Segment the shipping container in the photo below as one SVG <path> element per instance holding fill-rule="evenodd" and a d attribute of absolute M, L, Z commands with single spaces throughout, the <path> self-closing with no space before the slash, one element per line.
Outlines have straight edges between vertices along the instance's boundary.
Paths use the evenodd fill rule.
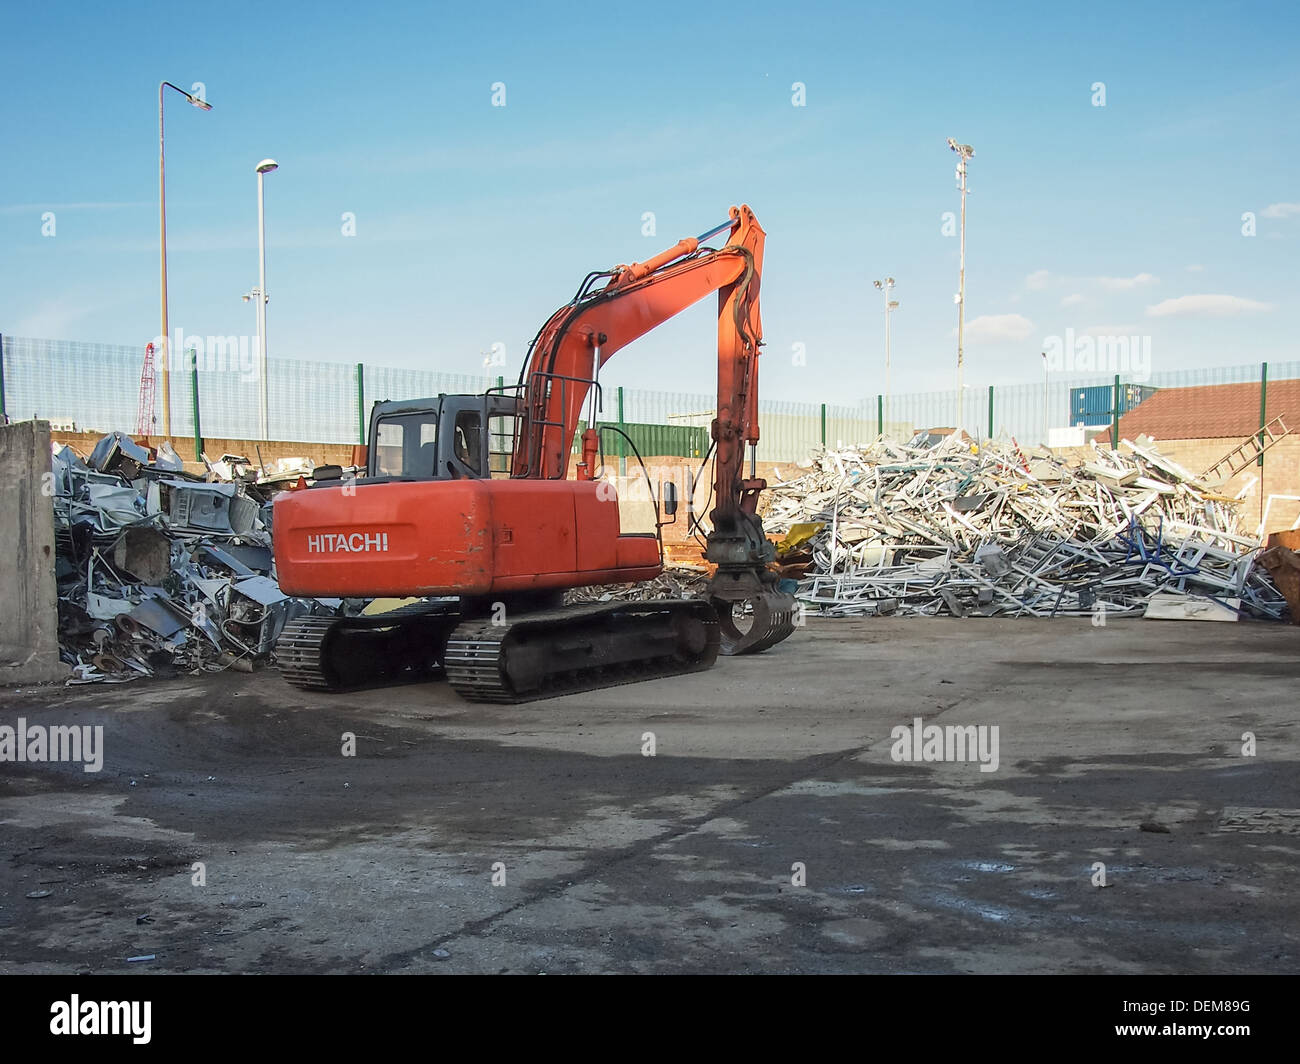
<path fill-rule="evenodd" d="M 1075 426 L 1098 427 L 1109 425 L 1112 419 L 1115 394 L 1114 385 L 1098 385 L 1070 389 L 1070 424 Z M 1121 384 L 1119 389 L 1120 415 L 1126 414 L 1157 391 L 1155 387 L 1132 384 Z"/>

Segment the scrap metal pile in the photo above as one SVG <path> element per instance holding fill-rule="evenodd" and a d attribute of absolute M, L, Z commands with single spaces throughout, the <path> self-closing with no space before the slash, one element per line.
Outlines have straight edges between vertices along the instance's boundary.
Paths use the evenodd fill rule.
<path fill-rule="evenodd" d="M 101 438 L 87 462 L 66 447 L 55 448 L 52 464 L 61 659 L 73 668 L 69 683 L 121 682 L 162 671 L 250 670 L 253 661 L 267 656 L 286 621 L 305 613 L 337 613 L 340 600 L 292 599 L 281 593 L 272 575 L 271 504 L 247 460 L 227 456 L 210 467 L 210 480 L 184 472 L 180 458 L 165 444 L 153 453 L 119 432 Z"/>
<path fill-rule="evenodd" d="M 1158 452 L 1146 436 L 1115 451 L 1094 445 L 1084 462 L 1041 451 L 1025 454 L 1015 443 L 921 436 L 906 445 L 883 439 L 868 447 L 820 452 L 806 475 L 771 487 L 764 525 L 786 538 L 779 548 L 784 575 L 800 579 L 797 596 L 810 610 L 840 617 L 879 614 L 1044 616 L 1149 613 L 1170 616 L 1217 614 L 1283 619 L 1287 605 L 1264 571 L 1253 564 L 1259 541 L 1241 533 L 1234 501 Z"/>
<path fill-rule="evenodd" d="M 577 588 L 565 593 L 565 604 L 622 600 L 634 601 L 696 598 L 706 596 L 711 574 L 705 568 L 679 567 L 666 567 L 659 577 L 646 582 L 599 585 Z"/>

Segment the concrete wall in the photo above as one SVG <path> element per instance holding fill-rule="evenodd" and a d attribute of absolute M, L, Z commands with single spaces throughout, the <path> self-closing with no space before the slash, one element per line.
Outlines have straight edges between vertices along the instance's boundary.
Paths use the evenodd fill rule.
<path fill-rule="evenodd" d="M 48 421 L 31 421 L 0 427 L 0 684 L 36 683 L 62 680 L 69 669 L 59 661 L 57 634 L 57 594 L 54 569 L 55 553 L 53 506 L 51 497 L 43 493 L 43 475 L 50 472 L 50 435 Z"/>

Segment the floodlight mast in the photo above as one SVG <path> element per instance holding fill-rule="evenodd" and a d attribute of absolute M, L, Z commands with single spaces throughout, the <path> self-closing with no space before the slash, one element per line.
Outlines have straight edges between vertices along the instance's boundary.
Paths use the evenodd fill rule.
<path fill-rule="evenodd" d="M 898 302 L 890 299 L 890 291 L 895 285 L 895 278 L 888 277 L 883 280 L 873 280 L 874 287 L 883 293 L 885 306 L 885 369 L 884 388 L 881 404 L 881 431 L 884 432 L 884 423 L 888 422 L 889 412 L 890 384 L 890 313 L 899 306 Z"/>
<path fill-rule="evenodd" d="M 956 170 L 957 186 L 961 193 L 959 287 L 956 299 L 958 307 L 956 415 L 954 430 L 957 434 L 962 431 L 963 411 L 964 330 L 965 260 L 966 197 L 968 192 L 967 181 L 967 161 L 976 154 L 970 144 L 959 144 L 952 138 L 948 138 L 947 143 L 950 149 L 959 155 L 959 159 Z"/>

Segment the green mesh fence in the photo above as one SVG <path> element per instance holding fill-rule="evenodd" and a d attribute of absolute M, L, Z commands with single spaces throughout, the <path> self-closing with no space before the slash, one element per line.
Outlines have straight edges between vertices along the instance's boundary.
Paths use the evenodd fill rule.
<path fill-rule="evenodd" d="M 9 419 L 43 418 L 84 431 L 136 430 L 144 348 L 2 336 L 4 406 Z M 956 390 L 867 397 L 857 405 L 807 403 L 772 398 L 760 400 L 759 462 L 799 461 L 820 447 L 869 443 L 882 429 L 901 440 L 921 429 L 952 427 L 959 418 Z M 356 363 L 271 358 L 268 377 L 269 434 L 272 440 L 329 443 L 355 443 L 369 409 L 360 410 Z M 1113 388 L 1114 374 L 1046 374 L 1036 381 L 994 387 L 970 385 L 960 400 L 960 426 L 977 438 L 1006 435 L 1028 445 L 1045 442 L 1048 431 L 1077 424 L 1082 389 L 1095 389 L 1094 399 Z M 247 337 L 207 337 L 195 352 L 203 435 L 210 438 L 254 439 L 259 436 L 259 383 L 255 350 L 249 350 Z M 623 420 L 648 447 L 692 458 L 716 413 L 716 397 L 702 393 L 623 389 Z M 496 373 L 462 374 L 370 364 L 364 361 L 364 403 L 451 393 L 477 393 L 496 384 Z M 1150 389 L 1260 381 L 1261 366 L 1257 363 L 1154 373 L 1137 383 Z M 181 353 L 171 375 L 172 431 L 177 437 L 193 433 L 189 353 Z M 617 389 L 606 384 L 598 417 L 605 423 L 618 423 Z M 1300 378 L 1300 361 L 1269 363 L 1269 381 Z M 159 365 L 152 416 L 155 434 L 161 432 L 162 369 Z"/>

